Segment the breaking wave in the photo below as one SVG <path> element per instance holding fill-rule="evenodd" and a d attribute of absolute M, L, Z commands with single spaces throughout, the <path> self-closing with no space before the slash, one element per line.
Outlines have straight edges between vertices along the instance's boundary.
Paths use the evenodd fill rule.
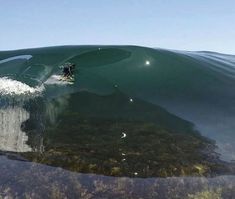
<path fill-rule="evenodd" d="M 6 77 L 2 77 L 1 79 L 0 77 L 0 96 L 28 96 L 33 97 L 41 95 L 44 89 L 44 85 L 40 86 L 34 88 L 27 85 L 27 84 L 20 82 L 19 81 L 10 79 Z"/>

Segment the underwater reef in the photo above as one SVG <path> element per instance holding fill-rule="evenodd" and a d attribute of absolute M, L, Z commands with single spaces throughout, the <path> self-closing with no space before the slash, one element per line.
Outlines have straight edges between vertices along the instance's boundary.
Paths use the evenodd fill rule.
<path fill-rule="evenodd" d="M 94 173 L 113 176 L 146 177 L 191 176 L 214 176 L 220 172 L 231 173 L 231 165 L 223 162 L 219 160 L 219 154 L 215 153 L 215 142 L 200 135 L 200 133 L 194 130 L 192 124 L 173 115 L 161 108 L 145 102 L 141 100 L 135 99 L 131 102 L 127 96 L 118 91 L 113 94 L 108 96 L 100 96 L 86 92 L 81 92 L 78 94 L 73 94 L 67 99 L 68 106 L 59 116 L 57 125 L 51 125 L 42 133 L 44 152 L 29 152 L 21 155 L 28 160 L 83 173 Z M 24 129 L 29 137 L 28 143 L 35 143 L 35 131 L 33 127 L 32 129 Z M 56 99 L 50 102 L 56 104 Z"/>

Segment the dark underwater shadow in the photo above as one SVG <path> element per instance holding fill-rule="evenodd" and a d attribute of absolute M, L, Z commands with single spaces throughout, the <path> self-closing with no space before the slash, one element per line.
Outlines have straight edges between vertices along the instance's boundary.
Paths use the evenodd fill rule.
<path fill-rule="evenodd" d="M 26 107 L 31 114 L 31 118 L 24 123 L 24 130 L 29 137 L 28 144 L 35 149 L 33 152 L 20 153 L 20 155 L 28 160 L 83 173 L 92 173 L 115 176 L 144 177 L 192 176 L 214 176 L 224 174 L 234 174 L 233 165 L 220 161 L 219 154 L 215 153 L 215 142 L 207 138 L 200 135 L 194 128 L 193 124 L 171 114 L 161 107 L 145 102 L 136 98 L 131 98 L 116 90 L 116 93 L 106 96 L 102 96 L 87 92 L 80 92 L 55 99 L 49 102 L 43 102 L 36 110 L 34 102 Z M 40 119 L 43 120 L 44 128 L 43 133 L 39 134 L 35 127 Z M 43 140 L 39 145 L 37 140 Z M 40 134 L 40 139 L 36 138 Z"/>

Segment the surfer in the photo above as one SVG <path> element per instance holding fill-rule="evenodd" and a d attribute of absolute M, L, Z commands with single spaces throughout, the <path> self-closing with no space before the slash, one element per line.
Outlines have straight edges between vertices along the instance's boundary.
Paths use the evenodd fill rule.
<path fill-rule="evenodd" d="M 63 65 L 62 69 L 63 77 L 65 78 L 69 78 L 67 79 L 72 78 L 73 78 L 75 68 L 75 64 L 69 63 L 65 63 L 67 64 Z"/>

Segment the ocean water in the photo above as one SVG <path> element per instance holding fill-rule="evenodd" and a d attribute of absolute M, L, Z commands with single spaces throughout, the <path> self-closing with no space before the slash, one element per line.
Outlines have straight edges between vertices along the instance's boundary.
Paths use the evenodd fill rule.
<path fill-rule="evenodd" d="M 209 52 L 194 52 L 147 48 L 134 46 L 64 46 L 0 52 L 0 146 L 2 167 L 0 171 L 0 193 L 1 197 L 66 198 L 76 197 L 95 198 L 194 198 L 207 196 L 214 198 L 230 198 L 234 196 L 235 150 L 235 108 L 235 95 L 233 91 L 235 83 L 235 56 Z M 67 62 L 76 63 L 74 82 L 61 81 L 61 65 Z"/>

